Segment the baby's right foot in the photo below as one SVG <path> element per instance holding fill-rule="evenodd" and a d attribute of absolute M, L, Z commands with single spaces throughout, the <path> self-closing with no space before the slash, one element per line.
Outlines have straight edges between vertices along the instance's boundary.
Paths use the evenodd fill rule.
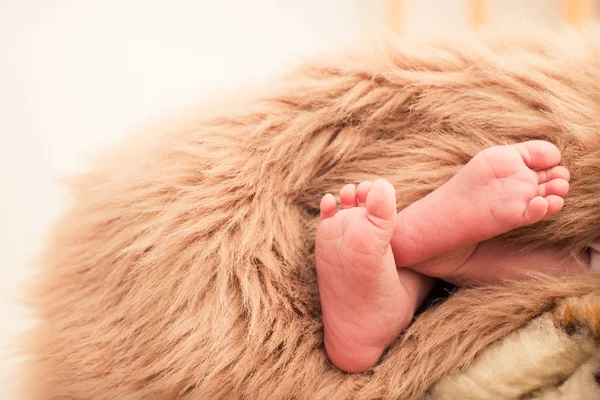
<path fill-rule="evenodd" d="M 522 226 L 532 224 L 559 211 L 564 203 L 563 197 L 569 190 L 569 173 L 567 169 L 558 165 L 561 159 L 561 154 L 557 147 L 545 141 L 531 141 L 514 145 L 492 147 L 479 153 L 456 175 L 445 184 L 424 198 L 414 203 L 399 213 L 397 220 L 397 228 L 391 242 L 397 266 L 413 265 L 440 254 L 464 248 Z M 434 275 L 444 279 L 444 270 Z"/>

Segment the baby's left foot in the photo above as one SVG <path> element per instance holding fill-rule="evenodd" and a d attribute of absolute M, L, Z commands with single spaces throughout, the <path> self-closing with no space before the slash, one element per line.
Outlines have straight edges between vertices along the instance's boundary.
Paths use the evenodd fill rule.
<path fill-rule="evenodd" d="M 335 198 L 329 193 L 321 201 L 321 221 L 316 236 L 316 264 L 325 332 L 325 347 L 330 360 L 341 369 L 350 372 L 362 372 L 373 366 L 387 347 L 410 322 L 420 295 L 408 291 L 419 278 L 415 272 L 405 269 L 397 271 L 390 245 L 390 240 L 395 229 L 396 215 L 396 200 L 394 186 L 383 180 L 377 180 L 372 185 L 362 184 L 357 191 L 353 184 L 345 186 L 340 193 L 343 210 L 337 211 Z M 401 280 L 409 283 L 404 285 Z"/>

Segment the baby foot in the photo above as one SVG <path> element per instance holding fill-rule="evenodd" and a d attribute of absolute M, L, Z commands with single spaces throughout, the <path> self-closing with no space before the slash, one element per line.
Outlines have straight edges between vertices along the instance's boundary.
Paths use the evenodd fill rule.
<path fill-rule="evenodd" d="M 436 255 L 474 244 L 522 226 L 532 224 L 559 211 L 564 205 L 563 198 L 569 190 L 569 173 L 567 169 L 558 165 L 561 159 L 560 150 L 550 143 L 542 141 L 531 141 L 514 145 L 491 147 L 479 153 L 456 175 L 440 188 L 403 210 L 398 217 L 398 228 L 391 242 L 398 266 L 412 265 Z"/>
<path fill-rule="evenodd" d="M 394 260 L 390 245 L 396 222 L 396 207 L 395 190 L 391 184 L 383 180 L 378 180 L 371 184 L 360 184 L 358 190 L 352 185 L 345 186 L 340 193 L 342 211 L 337 211 L 335 199 L 330 193 L 323 197 L 321 204 L 321 221 L 316 234 L 316 264 L 325 332 L 325 347 L 330 360 L 341 369 L 350 372 L 362 372 L 373 366 L 386 348 L 410 322 L 416 307 L 414 297 L 401 282 Z"/>

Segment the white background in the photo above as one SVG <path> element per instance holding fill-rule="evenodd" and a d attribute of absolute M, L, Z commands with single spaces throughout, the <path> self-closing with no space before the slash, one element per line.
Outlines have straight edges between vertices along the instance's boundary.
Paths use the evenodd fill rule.
<path fill-rule="evenodd" d="M 19 294 L 19 284 L 28 273 L 27 264 L 38 250 L 47 225 L 65 205 L 65 192 L 56 182 L 58 178 L 85 170 L 90 156 L 116 142 L 133 127 L 150 118 L 158 117 L 209 93 L 229 89 L 242 82 L 265 80 L 301 56 L 358 43 L 373 35 L 386 24 L 385 0 L 253 0 L 207 1 L 127 0 L 0 0 L 0 235 L 0 397 L 13 399 L 10 376 L 15 359 L 11 355 L 11 340 L 28 322 L 15 300 Z M 469 31 L 468 0 L 406 0 L 404 32 L 408 35 L 447 35 Z M 557 27 L 561 24 L 560 0 L 490 0 L 491 25 L 504 28 L 518 21 Z"/>

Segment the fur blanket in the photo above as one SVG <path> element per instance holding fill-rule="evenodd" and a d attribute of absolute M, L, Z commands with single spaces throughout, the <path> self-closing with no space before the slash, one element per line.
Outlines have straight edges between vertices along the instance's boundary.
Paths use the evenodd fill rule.
<path fill-rule="evenodd" d="M 600 235 L 600 50 L 597 36 L 547 35 L 538 36 L 414 44 L 393 41 L 385 46 L 313 60 L 266 88 L 191 110 L 186 118 L 144 131 L 96 162 L 90 172 L 72 181 L 73 203 L 53 228 L 27 297 L 40 322 L 23 341 L 27 358 L 22 371 L 24 399 L 339 399 L 586 398 L 597 392 L 600 321 L 600 276 L 594 273 L 560 279 L 540 276 L 527 281 L 463 290 L 424 311 L 368 374 L 343 374 L 329 363 L 323 349 L 321 317 L 314 265 L 313 244 L 320 197 L 326 192 L 336 192 L 344 184 L 382 176 L 396 185 L 399 210 L 443 184 L 482 148 L 531 139 L 546 139 L 558 145 L 572 174 L 572 188 L 563 210 L 552 218 L 505 235 L 506 240 L 532 247 L 545 246 L 580 251 Z"/>

